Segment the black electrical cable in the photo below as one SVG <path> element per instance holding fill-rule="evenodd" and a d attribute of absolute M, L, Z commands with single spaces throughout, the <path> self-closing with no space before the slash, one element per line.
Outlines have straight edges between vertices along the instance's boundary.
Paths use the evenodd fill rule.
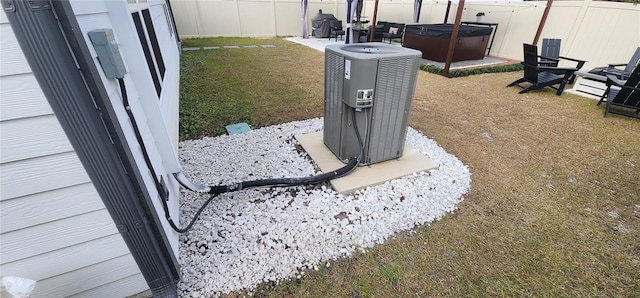
<path fill-rule="evenodd" d="M 364 144 L 363 139 L 362 139 L 357 125 L 356 116 L 356 110 L 352 108 L 352 118 L 353 124 L 357 139 L 359 143 L 360 147 L 360 152 L 358 158 L 359 163 L 361 163 L 363 158 L 364 158 Z M 368 120 L 365 113 L 365 124 L 367 124 L 366 121 Z M 365 127 L 365 134 L 368 129 L 366 125 Z"/>
<path fill-rule="evenodd" d="M 357 159 L 351 159 L 345 166 L 337 170 L 331 172 L 308 177 L 298 178 L 277 178 L 247 181 L 229 185 L 217 186 L 212 186 L 209 192 L 211 194 L 220 194 L 233 191 L 238 191 L 244 189 L 257 187 L 272 186 L 282 187 L 302 185 L 318 183 L 345 176 L 358 166 L 359 160 Z"/>
<path fill-rule="evenodd" d="M 171 217 L 167 202 L 168 198 L 164 187 L 158 179 L 148 154 L 138 126 L 130 106 L 128 100 L 124 79 L 118 79 L 124 106 L 130 121 L 133 127 L 134 133 L 139 144 L 146 164 L 152 176 L 158 192 L 160 194 L 162 206 L 165 213 L 165 217 L 173 230 L 179 233 L 184 233 L 191 229 L 193 225 L 200 215 L 212 200 L 220 194 L 245 189 L 259 187 L 284 187 L 313 184 L 343 177 L 354 171 L 361 162 L 363 157 L 364 145 L 362 138 L 357 127 L 356 114 L 356 110 L 352 109 L 352 119 L 355 131 L 360 147 L 360 154 L 355 158 L 351 158 L 345 166 L 339 169 L 330 172 L 308 177 L 296 178 L 278 178 L 255 180 L 220 186 L 210 186 L 209 194 L 212 194 L 196 212 L 187 226 L 183 228 L 178 227 Z"/>
<path fill-rule="evenodd" d="M 343 177 L 354 171 L 361 162 L 364 157 L 364 144 L 357 126 L 356 115 L 356 110 L 352 108 L 352 120 L 354 128 L 360 147 L 360 154 L 355 158 L 350 159 L 346 166 L 332 172 L 314 176 L 301 178 L 291 178 L 269 179 L 257 180 L 238 183 L 230 185 L 220 186 L 210 186 L 209 194 L 214 194 L 198 209 L 188 225 L 182 229 L 172 226 L 178 233 L 184 233 L 190 229 L 203 211 L 214 198 L 219 194 L 248 188 L 269 186 L 276 187 L 281 187 L 303 185 L 326 181 Z"/>
<path fill-rule="evenodd" d="M 123 78 L 118 78 L 123 104 L 134 131 L 135 136 L 143 154 L 144 159 L 148 169 L 150 172 L 157 190 L 161 198 L 160 200 L 167 220 L 169 224 L 176 232 L 183 233 L 190 229 L 190 226 L 185 229 L 179 229 L 173 221 L 170 216 L 169 208 L 167 203 L 168 197 L 165 188 L 159 180 L 149 157 L 145 144 L 134 116 L 128 101 L 128 98 L 126 90 L 126 86 Z"/>
<path fill-rule="evenodd" d="M 351 159 L 347 165 L 337 170 L 327 173 L 309 177 L 299 178 L 293 178 L 267 179 L 250 181 L 224 186 L 212 186 L 208 194 L 212 194 L 196 212 L 189 223 L 185 228 L 180 228 L 176 227 L 172 220 L 168 216 L 169 223 L 176 232 L 183 233 L 191 229 L 193 225 L 210 202 L 220 194 L 228 192 L 237 191 L 244 189 L 259 187 L 264 187 L 268 186 L 273 187 L 286 187 L 300 185 L 307 185 L 335 179 L 345 176 L 357 168 L 359 162 L 359 158 Z"/>
<path fill-rule="evenodd" d="M 364 145 L 357 126 L 356 115 L 356 110 L 352 108 L 352 120 L 354 128 L 360 147 L 360 152 L 358 157 L 350 159 L 346 166 L 331 172 L 309 177 L 299 178 L 280 178 L 257 180 L 242 182 L 229 185 L 217 186 L 211 186 L 209 193 L 212 194 L 218 194 L 250 188 L 268 186 L 292 186 L 312 184 L 339 178 L 347 175 L 357 168 L 360 163 L 363 156 Z"/>

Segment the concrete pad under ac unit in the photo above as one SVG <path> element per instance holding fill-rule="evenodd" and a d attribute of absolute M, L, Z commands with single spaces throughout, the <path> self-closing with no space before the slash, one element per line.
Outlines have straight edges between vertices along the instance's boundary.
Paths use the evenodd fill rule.
<path fill-rule="evenodd" d="M 405 144 L 403 154 L 400 158 L 377 163 L 367 166 L 360 166 L 352 173 L 344 177 L 332 180 L 331 183 L 335 190 L 342 194 L 349 194 L 366 187 L 384 183 L 389 180 L 400 178 L 413 173 L 437 169 L 438 165 L 426 156 L 410 146 Z M 323 131 L 302 135 L 296 135 L 295 137 L 307 153 L 321 170 L 326 173 L 343 167 L 344 165 L 325 145 L 323 141 Z"/>

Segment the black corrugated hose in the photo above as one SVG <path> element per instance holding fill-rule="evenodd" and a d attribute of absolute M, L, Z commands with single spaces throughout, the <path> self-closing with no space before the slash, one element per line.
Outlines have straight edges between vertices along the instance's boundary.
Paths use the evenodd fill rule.
<path fill-rule="evenodd" d="M 178 233 L 183 233 L 189 230 L 193 225 L 201 213 L 212 200 L 218 195 L 223 193 L 242 190 L 243 189 L 259 187 L 283 187 L 314 184 L 335 179 L 346 176 L 355 170 L 362 160 L 364 153 L 364 144 L 357 125 L 356 116 L 356 110 L 352 108 L 352 120 L 354 128 L 360 147 L 360 152 L 358 157 L 350 159 L 348 163 L 343 167 L 337 170 L 331 172 L 313 176 L 300 178 L 282 178 L 255 180 L 237 183 L 229 185 L 215 186 L 211 186 L 208 193 L 212 195 L 196 212 L 189 224 L 185 228 L 181 229 L 175 227 L 172 220 L 168 218 L 171 225 Z"/>
<path fill-rule="evenodd" d="M 208 194 L 212 194 L 197 211 L 187 226 L 183 228 L 179 228 L 174 222 L 170 215 L 167 202 L 166 191 L 162 185 L 158 180 L 150 160 L 133 114 L 129 105 L 124 80 L 118 79 L 123 99 L 123 104 L 134 129 L 137 141 L 141 147 L 146 164 L 152 175 L 161 199 L 166 218 L 170 226 L 178 233 L 184 233 L 191 229 L 193 225 L 200 215 L 212 200 L 220 194 L 245 189 L 260 187 L 285 187 L 315 184 L 343 177 L 354 171 L 360 163 L 363 157 L 364 148 L 364 144 L 357 126 L 356 116 L 356 110 L 352 108 L 352 119 L 354 128 L 360 147 L 360 153 L 358 157 L 352 158 L 349 161 L 344 167 L 330 172 L 308 177 L 294 178 L 278 178 L 255 180 L 236 183 L 229 185 L 213 186 L 209 186 Z M 188 189 L 188 186 L 182 185 Z"/>

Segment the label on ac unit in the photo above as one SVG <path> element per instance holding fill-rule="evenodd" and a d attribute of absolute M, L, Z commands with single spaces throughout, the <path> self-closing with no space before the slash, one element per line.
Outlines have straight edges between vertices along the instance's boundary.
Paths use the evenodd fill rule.
<path fill-rule="evenodd" d="M 345 73 L 345 79 L 350 80 L 351 65 L 351 61 L 347 59 L 345 59 L 345 69 L 344 67 Z"/>
<path fill-rule="evenodd" d="M 373 103 L 373 89 L 358 89 L 357 92 L 356 103 L 356 107 L 359 108 L 371 107 Z"/>

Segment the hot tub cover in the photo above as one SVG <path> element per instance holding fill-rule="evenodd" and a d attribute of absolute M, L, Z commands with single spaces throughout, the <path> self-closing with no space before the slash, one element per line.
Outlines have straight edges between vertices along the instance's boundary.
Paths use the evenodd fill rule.
<path fill-rule="evenodd" d="M 428 36 L 445 38 L 449 38 L 453 29 L 453 24 L 420 24 L 416 25 L 407 25 L 404 32 L 410 32 Z M 460 25 L 458 33 L 458 37 L 483 36 L 489 36 L 494 28 L 488 27 L 465 25 Z"/>

